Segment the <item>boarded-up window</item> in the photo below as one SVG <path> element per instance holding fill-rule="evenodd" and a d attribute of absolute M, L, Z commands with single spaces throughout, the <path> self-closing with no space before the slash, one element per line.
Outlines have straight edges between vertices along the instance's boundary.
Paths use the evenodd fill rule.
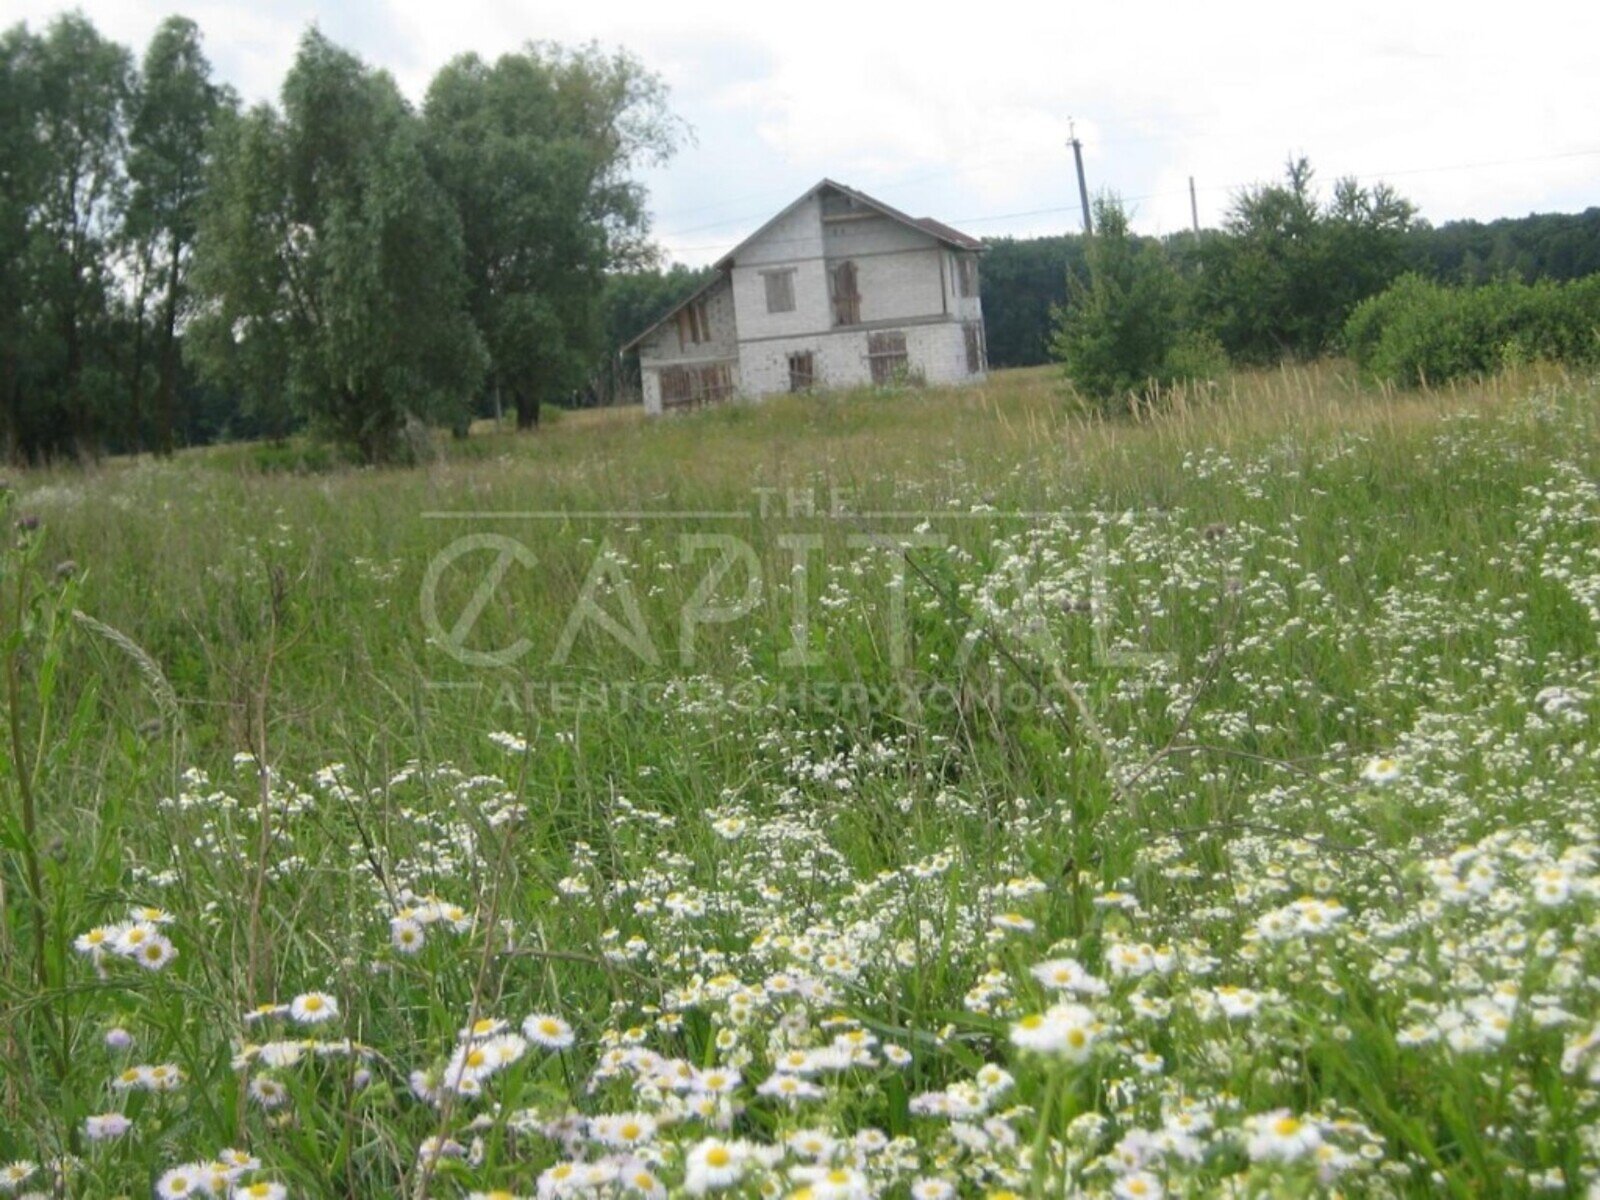
<path fill-rule="evenodd" d="M 795 310 L 794 282 L 795 268 L 762 272 L 765 288 L 767 312 L 772 313 L 791 312 Z"/>
<path fill-rule="evenodd" d="M 814 359 L 812 351 L 789 354 L 788 359 L 790 392 L 803 392 L 811 389 L 814 383 Z"/>
<path fill-rule="evenodd" d="M 884 331 L 870 334 L 868 340 L 868 353 L 872 382 L 876 385 L 889 385 L 904 381 L 908 371 L 908 359 L 905 334 L 901 331 Z"/>
<path fill-rule="evenodd" d="M 861 299 L 858 289 L 856 264 L 846 260 L 830 270 L 830 290 L 834 314 L 834 325 L 839 326 L 860 324 Z"/>
<path fill-rule="evenodd" d="M 681 348 L 704 343 L 711 340 L 708 306 L 704 298 L 689 303 L 679 310 L 677 318 Z"/>
<path fill-rule="evenodd" d="M 963 325 L 967 374 L 982 374 L 986 369 L 986 351 L 983 325 L 979 322 L 970 322 Z"/>
<path fill-rule="evenodd" d="M 977 262 L 976 256 L 969 254 L 956 254 L 955 259 L 955 275 L 957 295 L 961 297 L 970 297 L 977 296 L 979 292 Z"/>
<path fill-rule="evenodd" d="M 659 374 L 662 406 L 668 409 L 694 407 L 727 399 L 733 394 L 731 365 L 727 363 L 713 363 L 696 366 L 667 366 L 661 368 Z"/>

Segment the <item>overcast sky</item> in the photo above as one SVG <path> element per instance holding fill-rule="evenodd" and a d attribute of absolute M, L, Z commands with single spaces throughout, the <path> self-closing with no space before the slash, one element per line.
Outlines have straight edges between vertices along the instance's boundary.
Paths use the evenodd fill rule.
<path fill-rule="evenodd" d="M 678 261 L 709 262 L 817 179 L 828 175 L 918 215 L 932 215 L 980 236 L 1045 234 L 1079 227 L 1068 131 L 1074 117 L 1091 190 L 1112 189 L 1128 200 L 1138 229 L 1157 234 L 1189 225 L 1188 176 L 1195 176 L 1202 224 L 1217 223 L 1237 186 L 1277 175 L 1288 154 L 1308 155 L 1325 187 L 1342 174 L 1389 179 L 1433 221 L 1580 210 L 1600 201 L 1600 4 L 1571 0 L 1489 5 L 1473 0 L 1308 4 L 1301 0 L 1234 0 L 1209 4 L 992 2 L 963 6 L 677 0 L 607 0 L 536 4 L 510 0 L 253 0 L 86 0 L 80 6 L 105 33 L 140 50 L 161 18 L 176 10 L 199 21 L 218 73 L 251 100 L 273 98 L 308 23 L 390 71 L 417 102 L 438 66 L 465 50 L 491 57 L 536 38 L 626 46 L 667 80 L 673 107 L 696 137 L 667 167 L 647 172 L 658 239 Z M 7 0 L 7 16 L 41 24 L 65 6 L 50 0 Z"/>

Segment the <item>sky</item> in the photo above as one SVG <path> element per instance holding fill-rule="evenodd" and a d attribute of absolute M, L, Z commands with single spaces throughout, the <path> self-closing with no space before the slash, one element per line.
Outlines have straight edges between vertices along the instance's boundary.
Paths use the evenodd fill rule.
<path fill-rule="evenodd" d="M 692 137 L 668 164 L 639 172 L 650 191 L 654 233 L 670 259 L 697 266 L 714 260 L 822 176 L 848 183 L 916 216 L 933 216 L 981 238 L 1075 232 L 1081 226 L 1069 136 L 1080 137 L 1089 189 L 1122 195 L 1139 231 L 1161 235 L 1190 225 L 1189 178 L 1194 177 L 1201 224 L 1217 225 L 1240 187 L 1278 177 L 1288 156 L 1309 157 L 1325 192 L 1339 176 L 1388 180 L 1432 222 L 1581 210 L 1600 202 L 1600 5 L 1573 0 L 1488 5 L 1477 0 L 1307 3 L 1302 0 L 1215 0 L 1211 3 L 989 1 L 973 5 L 719 0 L 599 0 L 538 4 L 510 0 L 253 0 L 84 0 L 79 6 L 105 34 L 141 50 L 160 20 L 176 10 L 200 22 L 216 72 L 249 100 L 274 99 L 302 31 L 311 24 L 389 72 L 418 104 L 434 71 L 467 50 L 491 58 L 536 39 L 627 48 L 662 77 Z M 42 24 L 64 7 L 58 0 L 6 0 L 6 19 Z"/>

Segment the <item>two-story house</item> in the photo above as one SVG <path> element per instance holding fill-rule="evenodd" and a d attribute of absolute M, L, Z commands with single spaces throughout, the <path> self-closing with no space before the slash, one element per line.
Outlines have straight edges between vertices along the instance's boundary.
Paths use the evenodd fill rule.
<path fill-rule="evenodd" d="M 712 280 L 626 346 L 639 351 L 644 405 L 653 413 L 741 396 L 910 381 L 949 383 L 982 378 L 988 366 L 977 274 L 983 243 L 931 218 L 914 218 L 844 185 L 823 179 L 716 263 Z"/>

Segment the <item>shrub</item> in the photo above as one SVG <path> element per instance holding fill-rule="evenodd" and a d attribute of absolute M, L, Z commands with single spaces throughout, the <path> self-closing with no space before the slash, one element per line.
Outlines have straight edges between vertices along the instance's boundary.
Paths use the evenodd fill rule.
<path fill-rule="evenodd" d="M 1535 360 L 1577 365 L 1600 361 L 1600 276 L 1564 284 L 1544 280 L 1533 285 L 1504 280 L 1476 288 L 1446 287 L 1409 274 L 1382 293 L 1359 304 L 1345 325 L 1345 349 L 1361 369 L 1374 377 L 1407 386 L 1435 383 L 1494 371 L 1508 365 Z"/>

